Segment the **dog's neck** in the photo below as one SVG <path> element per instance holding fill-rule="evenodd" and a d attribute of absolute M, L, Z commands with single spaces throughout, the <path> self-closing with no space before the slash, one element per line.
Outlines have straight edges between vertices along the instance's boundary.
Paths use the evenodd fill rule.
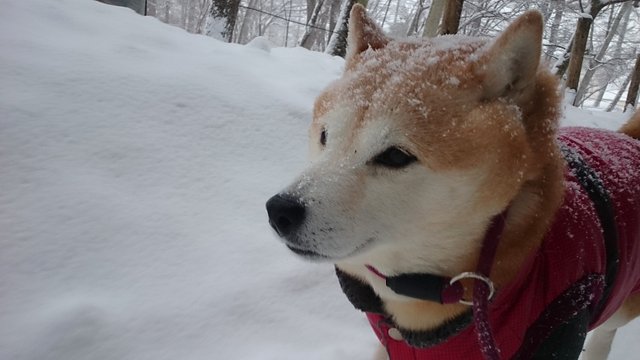
<path fill-rule="evenodd" d="M 515 199 L 511 208 L 506 230 L 500 243 L 492 276 L 493 281 L 500 287 L 505 285 L 513 279 L 523 263 L 530 254 L 538 249 L 548 229 L 557 210 L 560 206 L 563 198 L 563 172 L 562 163 L 559 159 L 554 163 L 550 163 L 544 171 L 545 176 L 537 181 L 527 183 Z"/>
<path fill-rule="evenodd" d="M 525 260 L 538 249 L 557 209 L 560 205 L 562 200 L 562 168 L 559 158 L 557 162 L 550 163 L 543 172 L 545 176 L 537 180 L 526 183 L 513 201 L 510 208 L 505 229 L 502 235 L 493 267 L 491 277 L 496 287 L 500 288 L 509 283 L 518 273 Z M 381 296 L 387 312 L 392 315 L 396 323 L 403 328 L 414 330 L 432 329 L 468 310 L 468 306 L 457 304 L 444 305 L 428 301 L 387 298 Z M 465 286 L 467 293 L 466 298 L 471 298 L 472 282 L 466 282 Z M 476 268 L 474 263 L 469 270 Z"/>

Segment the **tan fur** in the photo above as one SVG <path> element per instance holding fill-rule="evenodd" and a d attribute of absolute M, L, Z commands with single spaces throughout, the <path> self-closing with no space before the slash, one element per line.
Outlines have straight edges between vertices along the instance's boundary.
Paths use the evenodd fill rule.
<path fill-rule="evenodd" d="M 631 320 L 639 316 L 640 316 L 640 293 L 630 296 L 625 302 L 622 307 L 616 313 L 620 315 L 621 323 L 616 325 L 619 327 L 627 323 Z"/>
<path fill-rule="evenodd" d="M 405 234 L 398 235 L 397 243 L 379 241 L 375 248 L 363 254 L 335 257 L 335 263 L 340 269 L 369 284 L 380 297 L 387 311 L 402 328 L 417 330 L 432 329 L 469 309 L 462 305 L 445 305 L 402 297 L 389 290 L 383 281 L 365 268 L 370 263 L 386 274 L 412 271 L 435 271 L 445 277 L 476 269 L 481 242 L 490 219 L 509 207 L 508 217 L 490 277 L 499 288 L 509 283 L 518 272 L 526 258 L 539 247 L 556 211 L 563 200 L 563 164 L 555 140 L 560 108 L 558 81 L 546 68 L 539 66 L 542 26 L 540 13 L 528 12 L 519 18 L 494 41 L 467 39 L 453 45 L 440 38 L 422 41 L 401 41 L 388 39 L 367 15 L 363 7 L 355 5 L 351 14 L 345 73 L 317 98 L 309 132 L 312 157 L 318 161 L 292 187 L 295 192 L 310 188 L 304 195 L 315 205 L 314 192 L 322 192 L 322 199 L 335 205 L 323 210 L 349 219 L 351 227 L 357 220 L 366 221 L 377 214 L 369 208 L 359 211 L 375 195 L 366 191 L 369 181 L 379 175 L 368 165 L 371 160 L 357 160 L 359 148 L 374 148 L 368 159 L 382 151 L 373 144 L 362 145 L 368 139 L 384 142 L 385 138 L 376 138 L 376 131 L 392 138 L 417 158 L 424 171 L 415 174 L 444 185 L 448 179 L 461 185 L 452 191 L 453 197 L 464 198 L 464 203 L 455 205 L 434 196 L 448 216 L 438 217 L 438 211 L 418 221 L 432 226 L 418 240 L 432 240 L 428 264 L 418 255 L 406 251 L 425 251 L 409 241 L 402 243 Z M 609 325 L 623 323 L 640 314 L 640 295 L 630 298 Z M 640 111 L 620 131 L 640 139 Z M 344 240 L 327 237 L 321 245 L 308 241 L 314 246 L 336 251 L 330 246 L 347 248 Z M 465 243 L 452 255 L 437 246 L 450 240 Z M 327 130 L 327 146 L 319 144 L 320 133 Z M 471 283 L 465 282 L 466 299 L 471 297 Z M 360 211 L 368 215 L 359 219 Z M 326 217 L 315 222 L 326 223 Z"/>
<path fill-rule="evenodd" d="M 634 138 L 639 139 L 640 139 L 640 110 L 637 110 L 633 116 L 631 118 L 620 130 L 620 132 L 624 133 Z"/>
<path fill-rule="evenodd" d="M 582 360 L 606 360 L 608 356 L 614 337 L 618 328 L 624 326 L 632 320 L 640 315 L 640 294 L 636 294 L 629 297 L 619 309 L 604 323 L 593 332 L 586 346 L 586 351 Z"/>
<path fill-rule="evenodd" d="M 498 253 L 492 276 L 498 287 L 507 284 L 530 252 L 537 248 L 554 213 L 561 202 L 561 165 L 554 138 L 560 98 L 558 94 L 556 78 L 544 69 L 534 70 L 535 81 L 519 85 L 517 101 L 520 110 L 508 102 L 496 101 L 479 104 L 485 91 L 483 79 L 488 76 L 483 70 L 490 58 L 471 63 L 465 60 L 486 43 L 482 41 L 472 41 L 462 49 L 436 51 L 438 61 L 430 64 L 423 59 L 413 60 L 415 53 L 429 47 L 429 43 L 389 42 L 370 30 L 376 28 L 360 8 L 354 8 L 353 33 L 365 38 L 349 38 L 358 44 L 348 55 L 345 78 L 330 87 L 316 100 L 313 123 L 310 130 L 312 139 L 318 138 L 324 126 L 318 122 L 328 110 L 339 105 L 345 93 L 354 94 L 352 102 L 356 107 L 354 124 L 350 131 L 355 134 L 363 124 L 371 120 L 368 115 L 389 112 L 389 118 L 401 118 L 415 149 L 411 149 L 427 167 L 435 171 L 444 172 L 470 168 L 484 163 L 489 164 L 475 202 L 460 211 L 458 221 L 464 221 L 468 214 L 480 212 L 495 213 L 511 204 L 511 214 Z M 412 329 L 432 328 L 466 310 L 466 306 L 437 304 L 423 301 L 386 299 L 385 306 L 401 326 Z M 451 275 L 476 269 L 477 249 L 460 258 L 458 266 L 451 266 Z M 412 75 L 394 83 L 394 79 L 399 76 L 397 70 L 388 66 L 389 57 L 401 63 L 403 71 Z M 364 274 L 348 264 L 338 264 L 341 268 L 354 276 L 362 278 Z M 528 21 L 519 21 L 514 28 L 526 26 Z M 514 169 L 519 169 L 520 178 L 513 178 Z M 428 86 L 417 83 L 429 79 Z M 366 27 L 368 31 L 358 30 L 360 26 Z M 514 122 L 520 115 L 523 122 Z M 375 45 L 368 49 L 362 44 Z M 363 101 L 359 99 L 372 99 L 376 101 Z M 516 158 L 512 154 L 524 154 Z M 500 42 L 509 42 L 505 37 Z"/>

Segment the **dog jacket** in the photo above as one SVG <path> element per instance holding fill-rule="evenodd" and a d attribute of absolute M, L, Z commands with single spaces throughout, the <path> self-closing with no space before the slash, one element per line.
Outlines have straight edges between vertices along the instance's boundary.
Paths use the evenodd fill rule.
<path fill-rule="evenodd" d="M 489 319 L 502 359 L 578 359 L 587 331 L 598 326 L 613 314 L 629 295 L 640 291 L 640 142 L 622 134 L 603 130 L 583 128 L 562 128 L 557 138 L 566 162 L 564 189 L 564 199 L 539 249 L 529 256 L 514 280 L 500 290 L 489 306 Z M 483 360 L 470 311 L 438 329 L 430 331 L 411 331 L 398 327 L 385 312 L 381 301 L 368 285 L 336 268 L 342 289 L 355 307 L 365 312 L 376 335 L 387 351 L 391 360 Z"/>

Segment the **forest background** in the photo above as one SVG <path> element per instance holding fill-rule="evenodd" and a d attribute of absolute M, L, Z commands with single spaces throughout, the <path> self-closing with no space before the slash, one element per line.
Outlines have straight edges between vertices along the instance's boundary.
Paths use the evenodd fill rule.
<path fill-rule="evenodd" d="M 263 37 L 276 46 L 290 47 L 301 46 L 310 50 L 327 52 L 334 55 L 343 55 L 349 9 L 357 2 L 366 6 L 371 17 L 392 37 L 429 37 L 452 33 L 458 33 L 470 36 L 494 36 L 505 28 L 511 20 L 528 9 L 537 9 L 543 13 L 546 22 L 543 46 L 545 60 L 564 81 L 567 91 L 567 102 L 579 107 L 626 111 L 636 105 L 638 84 L 640 80 L 640 0 L 544 0 L 522 1 L 498 0 L 252 0 L 146 0 L 146 14 L 190 32 L 214 37 L 224 41 L 245 44 L 258 37 Z"/>

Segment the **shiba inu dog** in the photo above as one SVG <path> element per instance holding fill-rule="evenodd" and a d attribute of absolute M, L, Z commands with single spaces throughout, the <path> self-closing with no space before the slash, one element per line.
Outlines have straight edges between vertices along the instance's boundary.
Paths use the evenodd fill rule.
<path fill-rule="evenodd" d="M 640 314 L 640 140 L 640 116 L 636 115 L 619 133 L 579 128 L 559 129 L 560 99 L 557 79 L 540 63 L 543 24 L 541 14 L 532 10 L 519 17 L 496 39 L 445 36 L 426 40 L 392 40 L 385 35 L 357 4 L 351 12 L 345 73 L 317 98 L 309 132 L 312 163 L 293 183 L 266 203 L 270 223 L 289 249 L 308 260 L 334 262 L 344 292 L 352 303 L 366 313 L 389 359 L 480 359 L 486 355 L 474 334 L 483 332 L 473 322 L 470 307 L 464 302 L 429 299 L 390 286 L 389 279 L 408 274 L 422 274 L 460 284 L 460 300 L 474 298 L 474 284 L 481 279 L 495 287 L 496 293 L 488 307 L 488 320 L 501 359 L 578 359 L 587 330 L 597 327 L 584 359 L 606 359 L 615 330 Z M 481 263 L 481 250 L 492 240 L 498 245 L 494 256 L 489 258 L 490 272 L 486 277 L 473 275 Z M 495 234 L 490 230 L 498 216 L 503 224 Z M 420 281 L 410 283 L 419 293 Z"/>

